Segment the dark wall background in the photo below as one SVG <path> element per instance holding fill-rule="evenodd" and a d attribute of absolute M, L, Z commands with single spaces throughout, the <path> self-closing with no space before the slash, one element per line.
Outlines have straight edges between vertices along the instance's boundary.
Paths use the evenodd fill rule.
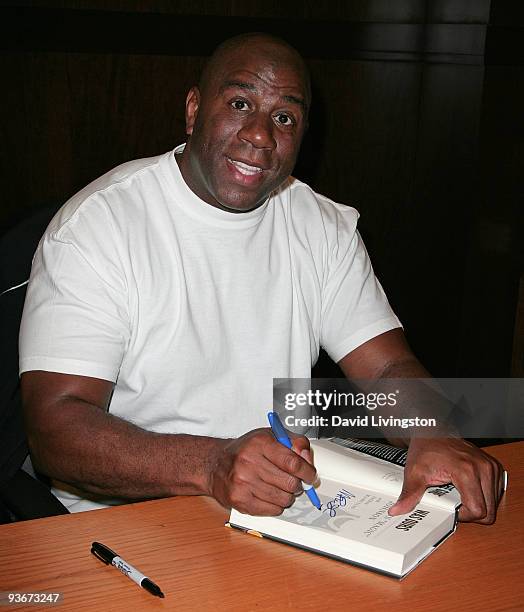
<path fill-rule="evenodd" d="M 245 31 L 266 31 L 283 35 L 306 56 L 315 83 L 311 126 L 295 174 L 335 200 L 354 205 L 361 213 L 360 226 L 377 271 L 419 357 L 438 376 L 507 376 L 510 372 L 519 276 L 523 273 L 521 221 L 524 126 L 524 19 L 520 2 L 451 0 L 244 1 L 79 0 L 3 3 L 0 12 L 2 150 L 0 184 L 0 233 L 5 233 L 36 210 L 62 202 L 95 177 L 125 160 L 163 153 L 184 139 L 184 99 L 212 48 L 228 36 Z M 316 373 L 328 374 L 330 367 L 323 358 Z"/>

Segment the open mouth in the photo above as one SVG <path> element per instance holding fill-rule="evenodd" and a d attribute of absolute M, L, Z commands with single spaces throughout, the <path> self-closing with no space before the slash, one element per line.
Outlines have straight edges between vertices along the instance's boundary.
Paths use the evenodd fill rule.
<path fill-rule="evenodd" d="M 245 176 L 254 176 L 259 174 L 263 172 L 263 169 L 259 167 L 247 164 L 246 163 L 234 160 L 228 157 L 227 159 L 230 164 L 232 164 L 239 173 Z"/>

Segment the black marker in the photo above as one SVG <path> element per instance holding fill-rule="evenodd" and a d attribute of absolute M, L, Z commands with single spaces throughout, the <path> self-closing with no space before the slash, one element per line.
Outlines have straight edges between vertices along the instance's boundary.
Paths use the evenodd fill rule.
<path fill-rule="evenodd" d="M 118 569 L 129 578 L 153 595 L 163 598 L 165 597 L 160 588 L 152 581 L 120 557 L 116 553 L 106 546 L 98 542 L 92 542 L 91 553 L 106 564 L 110 563 Z"/>

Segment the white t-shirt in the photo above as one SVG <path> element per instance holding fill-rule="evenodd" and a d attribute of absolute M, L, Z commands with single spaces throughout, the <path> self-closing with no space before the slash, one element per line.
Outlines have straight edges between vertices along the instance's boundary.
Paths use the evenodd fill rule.
<path fill-rule="evenodd" d="M 354 209 L 331 201 L 291 177 L 260 207 L 247 213 L 233 213 L 215 208 L 199 199 L 185 184 L 174 156 L 183 146 L 161 156 L 126 163 L 98 179 L 70 199 L 50 223 L 35 255 L 22 321 L 20 341 L 20 371 L 41 370 L 96 377 L 116 382 L 109 412 L 155 432 L 236 437 L 252 429 L 267 426 L 266 415 L 273 402 L 272 378 L 308 378 L 322 346 L 335 361 L 378 334 L 400 326 L 373 272 L 366 250 L 356 229 L 358 214 Z"/>

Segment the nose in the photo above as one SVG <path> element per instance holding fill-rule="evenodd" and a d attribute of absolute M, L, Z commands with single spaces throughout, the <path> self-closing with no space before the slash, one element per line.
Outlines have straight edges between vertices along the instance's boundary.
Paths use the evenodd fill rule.
<path fill-rule="evenodd" d="M 274 126 L 272 118 L 262 113 L 253 113 L 238 132 L 238 137 L 242 140 L 251 144 L 253 147 L 261 149 L 276 149 L 276 142 L 273 136 L 273 130 Z"/>

